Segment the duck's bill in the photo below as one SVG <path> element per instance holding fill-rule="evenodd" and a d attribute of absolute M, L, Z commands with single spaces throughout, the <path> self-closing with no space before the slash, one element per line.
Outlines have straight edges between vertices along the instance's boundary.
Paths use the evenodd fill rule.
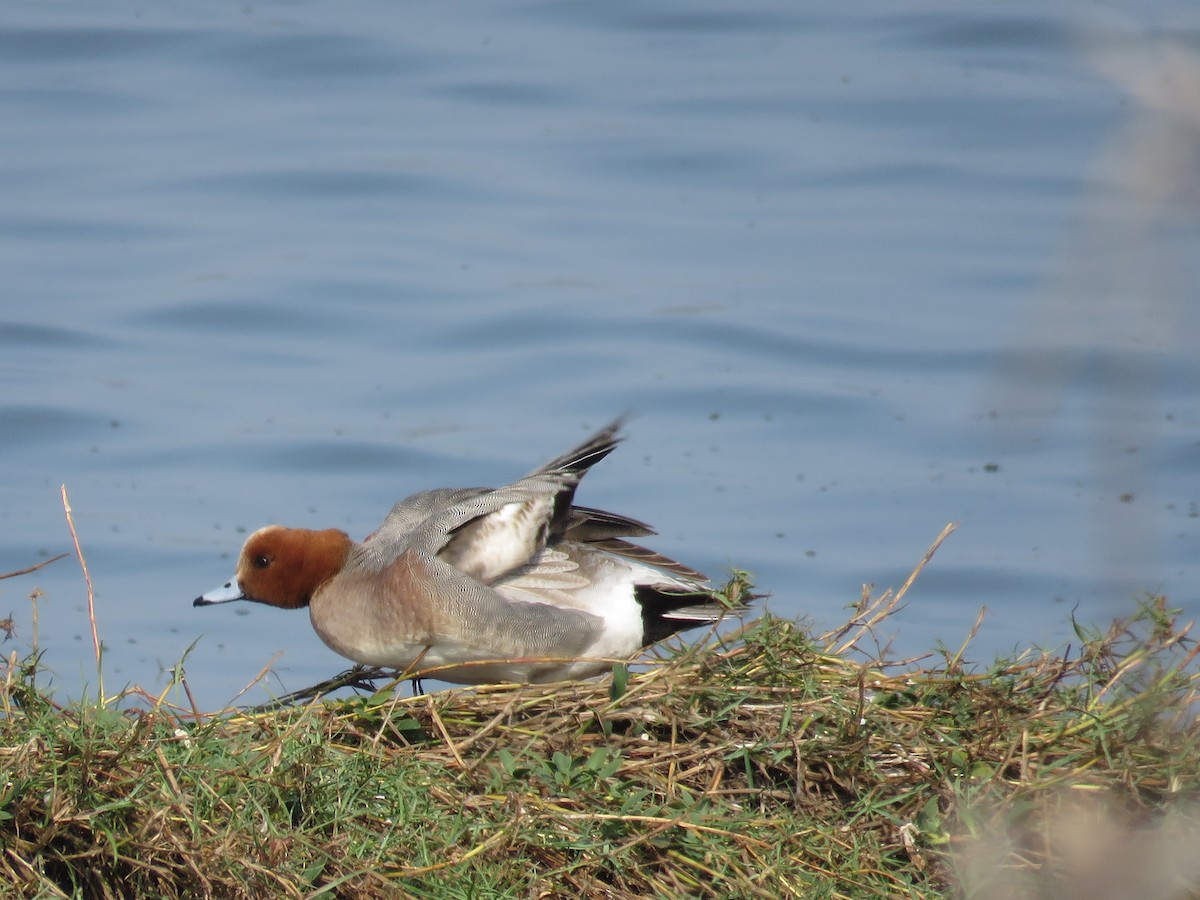
<path fill-rule="evenodd" d="M 194 607 L 237 601 L 247 599 L 236 578 L 216 589 L 212 590 L 196 598 L 193 602 Z"/>

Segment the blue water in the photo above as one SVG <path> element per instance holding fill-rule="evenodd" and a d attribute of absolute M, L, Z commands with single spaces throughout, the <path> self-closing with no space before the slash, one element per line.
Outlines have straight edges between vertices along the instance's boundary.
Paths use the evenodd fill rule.
<path fill-rule="evenodd" d="M 245 699 L 305 686 L 342 667 L 311 633 L 306 616 L 246 605 L 194 611 L 190 599 L 228 578 L 245 533 L 269 522 L 370 532 L 395 499 L 426 486 L 502 483 L 528 471 L 620 412 L 633 411 L 627 443 L 587 479 L 579 500 L 650 521 L 662 533 L 653 546 L 717 575 L 731 565 L 753 571 L 772 611 L 835 627 L 865 583 L 898 587 L 946 522 L 960 523 L 879 637 L 904 654 L 961 642 L 982 606 L 989 614 L 969 657 L 1073 640 L 1071 618 L 1102 625 L 1149 591 L 1200 614 L 1200 415 L 1196 304 L 1197 173 L 1173 173 L 1152 149 L 1197 140 L 1184 114 L 1152 114 L 1143 90 L 1177 53 L 1194 60 L 1200 46 L 1188 3 L 986 4 L 632 2 L 404 4 L 8 3 L 0 23 L 0 268 L 6 281 L 0 326 L 0 574 L 71 549 L 58 489 L 66 483 L 93 581 L 109 691 L 128 683 L 158 694 L 185 651 L 187 680 L 201 707 L 221 706 L 270 663 L 273 675 Z M 71 558 L 0 584 L 0 617 L 12 611 L 17 633 L 2 649 L 25 652 L 34 638 L 30 592 L 39 587 L 37 641 L 65 694 L 96 685 L 82 574 Z M 1157 172 L 1162 197 L 1132 189 Z"/>

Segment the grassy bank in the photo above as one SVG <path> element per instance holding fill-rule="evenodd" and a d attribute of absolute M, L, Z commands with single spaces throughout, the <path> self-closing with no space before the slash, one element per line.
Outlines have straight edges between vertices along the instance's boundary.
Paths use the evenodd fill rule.
<path fill-rule="evenodd" d="M 735 634 L 657 661 L 635 674 L 579 684 L 480 688 L 409 697 L 392 690 L 270 711 L 201 715 L 166 701 L 58 704 L 37 689 L 37 660 L 9 657 L 0 687 L 0 891 L 26 897 L 936 897 L 1198 897 L 1200 734 L 1195 646 L 1159 599 L 1105 634 L 1085 634 L 1070 654 L 1034 652 L 984 668 L 967 666 L 959 652 L 905 665 L 862 652 L 897 599 L 887 594 L 864 602 L 845 629 L 817 637 L 795 623 L 766 616 Z"/>

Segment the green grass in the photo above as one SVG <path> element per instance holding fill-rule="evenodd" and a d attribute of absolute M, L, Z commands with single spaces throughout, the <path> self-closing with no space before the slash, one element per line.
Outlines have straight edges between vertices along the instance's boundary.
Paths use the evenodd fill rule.
<path fill-rule="evenodd" d="M 831 897 L 1198 897 L 1200 741 L 1196 647 L 1159 598 L 1105 633 L 1084 633 L 1072 655 L 1035 651 L 981 669 L 944 650 L 933 664 L 901 665 L 860 652 L 897 598 L 865 601 L 847 628 L 817 637 L 795 622 L 764 616 L 736 634 L 668 654 L 621 678 L 548 686 L 489 686 L 408 698 L 393 690 L 268 711 L 197 716 L 191 709 L 135 697 L 61 704 L 38 689 L 38 660 L 10 658 L 0 673 L 0 883 L 5 896 L 38 897 Z"/>

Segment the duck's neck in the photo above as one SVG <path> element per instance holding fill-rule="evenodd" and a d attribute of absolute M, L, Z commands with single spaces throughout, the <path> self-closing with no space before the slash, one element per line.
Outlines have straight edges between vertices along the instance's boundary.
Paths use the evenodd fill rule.
<path fill-rule="evenodd" d="M 318 589 L 343 569 L 354 543 L 346 533 L 336 529 L 316 530 L 296 529 L 302 551 L 295 567 L 289 575 L 292 580 L 293 588 L 289 593 L 301 601 L 297 606 L 307 606 Z"/>

